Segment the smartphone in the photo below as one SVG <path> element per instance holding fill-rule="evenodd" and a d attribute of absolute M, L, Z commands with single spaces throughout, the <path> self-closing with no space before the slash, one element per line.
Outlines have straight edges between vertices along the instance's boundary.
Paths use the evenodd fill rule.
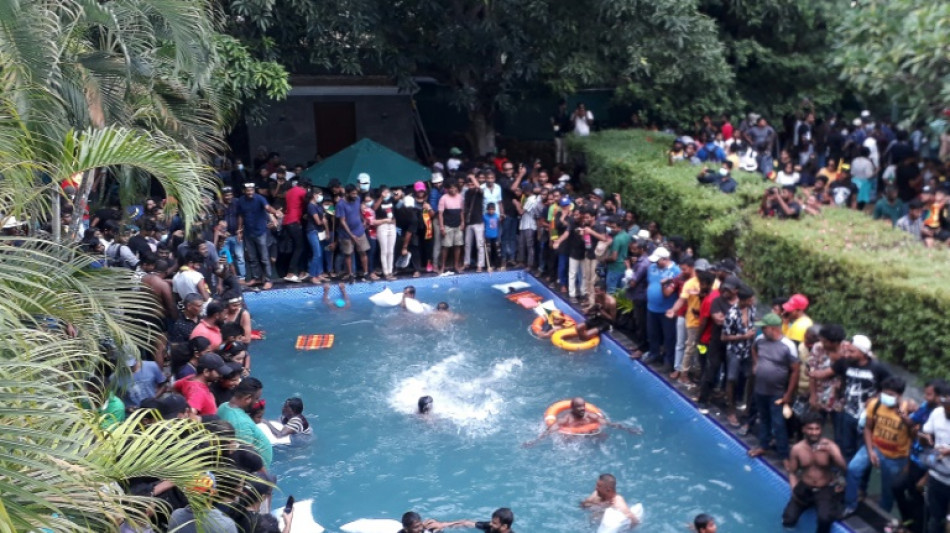
<path fill-rule="evenodd" d="M 287 500 L 284 510 L 284 513 L 288 513 L 288 514 L 293 510 L 294 502 L 295 504 L 294 496 L 290 495 Z"/>

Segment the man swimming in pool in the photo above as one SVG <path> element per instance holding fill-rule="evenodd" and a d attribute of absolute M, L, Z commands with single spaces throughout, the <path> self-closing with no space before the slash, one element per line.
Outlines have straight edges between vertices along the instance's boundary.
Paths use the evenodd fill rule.
<path fill-rule="evenodd" d="M 345 284 L 341 282 L 337 284 L 341 297 L 331 300 L 329 295 L 330 291 L 330 283 L 323 283 L 323 303 L 332 309 L 335 308 L 344 309 L 349 308 L 351 303 L 346 290 Z"/>
<path fill-rule="evenodd" d="M 547 427 L 545 431 L 537 438 L 524 444 L 525 447 L 531 447 L 551 435 L 572 428 L 577 428 L 593 424 L 622 430 L 635 435 L 642 435 L 642 429 L 630 427 L 622 424 L 611 422 L 602 414 L 588 411 L 586 401 L 581 397 L 574 397 L 571 402 L 571 407 L 569 411 L 560 415 L 554 423 Z"/>
<path fill-rule="evenodd" d="M 433 406 L 433 398 L 427 395 L 419 398 L 418 403 L 418 414 L 425 415 L 429 414 L 432 410 Z"/>
<path fill-rule="evenodd" d="M 596 483 L 594 492 L 580 503 L 581 508 L 590 508 L 600 512 L 601 516 L 607 508 L 612 508 L 623 514 L 629 519 L 631 528 L 635 526 L 639 523 L 638 519 L 632 512 L 623 497 L 616 492 L 616 478 L 608 473 L 600 475 Z"/>
<path fill-rule="evenodd" d="M 594 294 L 594 303 L 587 312 L 588 319 L 582 324 L 577 324 L 576 329 L 577 335 L 580 341 L 586 341 L 597 337 L 601 334 L 610 331 L 615 320 L 617 311 L 616 299 L 607 293 L 605 283 L 600 282 L 595 285 Z"/>

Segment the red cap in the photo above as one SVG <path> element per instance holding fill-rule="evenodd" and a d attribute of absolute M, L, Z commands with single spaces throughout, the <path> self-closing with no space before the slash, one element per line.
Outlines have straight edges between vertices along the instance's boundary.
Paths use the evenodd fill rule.
<path fill-rule="evenodd" d="M 807 297 L 801 294 L 793 294 L 789 299 L 783 306 L 783 310 L 788 312 L 793 311 L 802 311 L 806 310 L 809 304 L 809 301 Z"/>

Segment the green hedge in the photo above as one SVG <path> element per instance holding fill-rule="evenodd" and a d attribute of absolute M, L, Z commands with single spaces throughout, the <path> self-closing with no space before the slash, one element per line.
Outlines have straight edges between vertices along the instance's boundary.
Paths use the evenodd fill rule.
<path fill-rule="evenodd" d="M 732 195 L 721 194 L 713 187 L 695 185 L 698 168 L 688 165 L 670 167 L 664 158 L 673 137 L 645 131 L 609 131 L 574 141 L 574 148 L 585 152 L 591 183 L 622 194 L 624 205 L 645 220 L 657 221 L 665 235 L 680 234 L 696 246 L 704 257 L 738 256 L 744 270 L 744 276 L 760 289 L 763 299 L 800 292 L 812 299 L 809 315 L 818 322 L 840 323 L 851 333 L 867 333 L 873 340 L 875 352 L 884 359 L 927 376 L 950 377 L 950 253 L 946 249 L 928 250 L 905 234 L 856 211 L 828 208 L 820 216 L 794 221 L 763 219 L 756 213 L 764 184 L 758 176 L 737 171 L 738 191 Z"/>

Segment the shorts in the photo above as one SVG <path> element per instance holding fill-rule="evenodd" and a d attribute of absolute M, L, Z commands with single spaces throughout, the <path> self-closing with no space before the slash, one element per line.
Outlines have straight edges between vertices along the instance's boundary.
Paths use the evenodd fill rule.
<path fill-rule="evenodd" d="M 596 316 L 586 320 L 584 324 L 586 330 L 598 329 L 599 332 L 603 333 L 607 332 L 611 330 L 612 326 L 609 320 L 604 317 L 600 316 Z"/>
<path fill-rule="evenodd" d="M 460 227 L 455 227 L 445 226 L 445 234 L 442 240 L 441 244 L 443 248 L 460 246 L 464 246 L 463 233 Z"/>
<path fill-rule="evenodd" d="M 340 242 L 340 249 L 342 254 L 349 255 L 354 252 L 354 239 L 343 237 Z M 367 252 L 370 248 L 370 246 L 365 233 L 355 239 L 356 248 L 358 252 L 363 253 Z"/>

